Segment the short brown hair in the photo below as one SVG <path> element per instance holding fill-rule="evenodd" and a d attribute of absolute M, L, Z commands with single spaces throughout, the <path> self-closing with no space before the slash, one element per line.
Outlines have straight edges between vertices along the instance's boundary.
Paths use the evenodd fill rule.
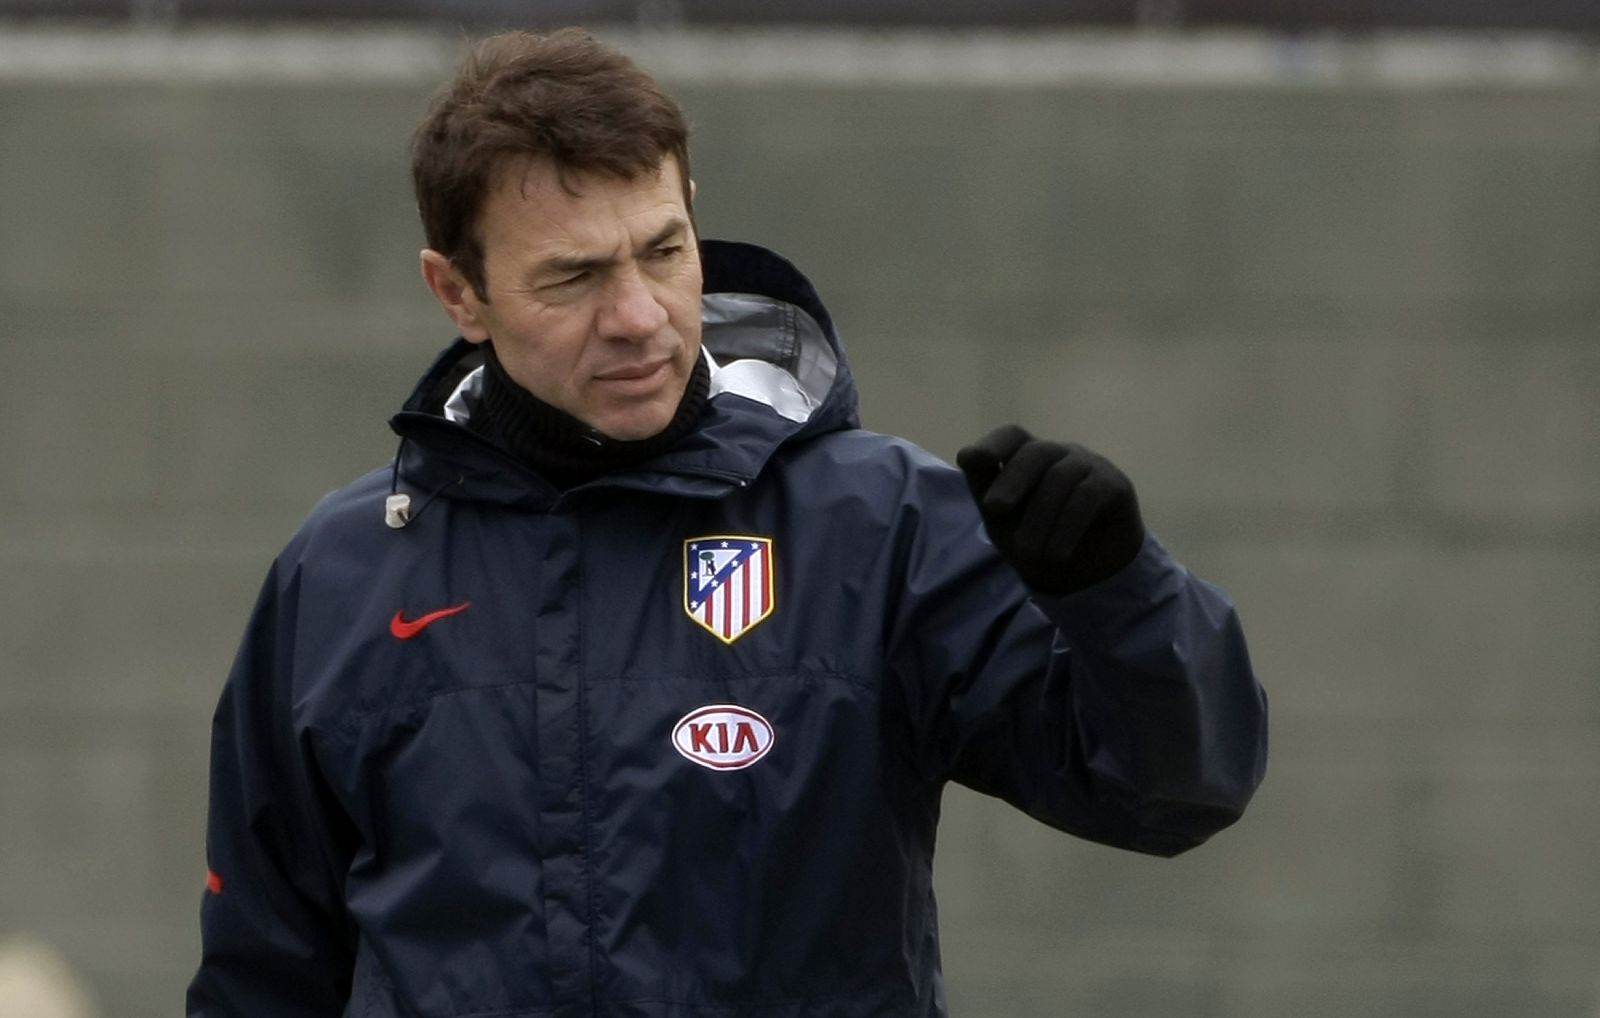
<path fill-rule="evenodd" d="M 482 206 L 500 168 L 518 158 L 550 159 L 564 183 L 566 172 L 600 173 L 628 180 L 660 169 L 668 155 L 676 157 L 683 181 L 685 207 L 691 209 L 686 121 L 677 102 L 631 60 L 579 29 L 564 29 L 548 35 L 514 31 L 485 38 L 474 46 L 453 80 L 439 92 L 412 142 L 412 179 L 427 245 L 449 258 L 482 299 L 487 299 L 483 249 L 476 225 Z"/>

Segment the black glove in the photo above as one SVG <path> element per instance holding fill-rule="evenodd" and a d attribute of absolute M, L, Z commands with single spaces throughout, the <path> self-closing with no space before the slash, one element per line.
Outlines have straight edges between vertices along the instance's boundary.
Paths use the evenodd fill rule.
<path fill-rule="evenodd" d="M 1108 460 L 1078 445 L 1037 440 L 1020 426 L 1008 425 L 995 430 L 975 444 L 961 449 L 957 458 L 993 543 L 1030 588 L 1042 593 L 1061 595 L 1080 590 L 1108 577 L 1130 563 L 1140 550 L 1145 534 L 1133 486 L 1127 477 Z"/>

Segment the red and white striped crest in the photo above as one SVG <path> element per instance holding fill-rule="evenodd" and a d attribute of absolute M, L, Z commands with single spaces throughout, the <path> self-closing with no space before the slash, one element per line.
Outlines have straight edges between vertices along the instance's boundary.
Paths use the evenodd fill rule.
<path fill-rule="evenodd" d="M 721 535 L 694 538 L 685 541 L 685 612 L 698 624 L 729 645 L 771 614 L 775 606 L 773 539 L 735 535 Z"/>

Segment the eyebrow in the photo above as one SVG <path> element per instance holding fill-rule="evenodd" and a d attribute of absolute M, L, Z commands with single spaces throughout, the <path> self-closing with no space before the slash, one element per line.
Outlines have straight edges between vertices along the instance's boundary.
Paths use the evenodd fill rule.
<path fill-rule="evenodd" d="M 556 257 L 541 263 L 535 271 L 539 274 L 554 272 L 575 272 L 601 269 L 611 266 L 615 260 L 612 256 L 580 257 Z M 685 230 L 688 224 L 685 220 L 674 217 L 640 246 L 635 254 L 643 254 L 655 248 L 675 235 Z"/>

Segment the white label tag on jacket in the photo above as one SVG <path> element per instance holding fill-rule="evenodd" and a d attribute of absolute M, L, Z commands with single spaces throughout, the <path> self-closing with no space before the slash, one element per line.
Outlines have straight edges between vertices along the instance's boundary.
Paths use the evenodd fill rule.
<path fill-rule="evenodd" d="M 738 705 L 728 704 L 714 704 L 697 708 L 678 721 L 674 727 L 671 738 L 673 746 L 687 759 L 712 770 L 734 770 L 748 767 L 766 755 L 775 743 L 775 733 L 771 724 L 757 712 Z"/>

